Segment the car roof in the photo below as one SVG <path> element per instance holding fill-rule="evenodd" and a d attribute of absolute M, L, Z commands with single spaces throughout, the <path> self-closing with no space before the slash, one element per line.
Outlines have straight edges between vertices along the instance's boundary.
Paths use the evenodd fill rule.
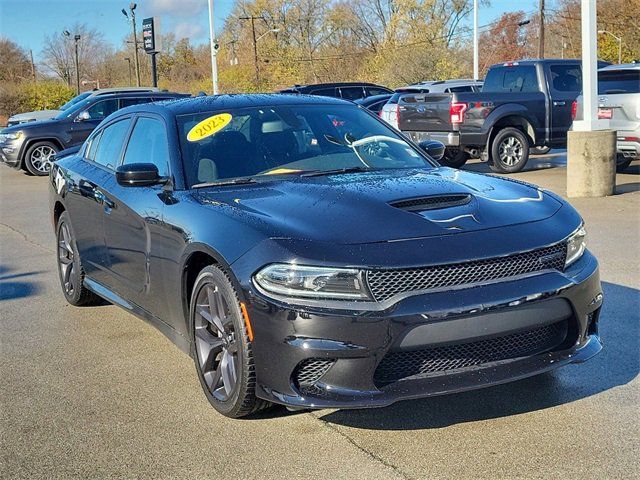
<path fill-rule="evenodd" d="M 182 98 L 167 101 L 155 102 L 151 104 L 141 104 L 126 108 L 118 111 L 135 112 L 154 112 L 174 115 L 175 116 L 189 114 L 236 109 L 248 107 L 265 107 L 289 105 L 353 105 L 352 102 L 330 97 L 325 97 L 309 95 L 270 93 L 261 94 L 227 94 Z"/>
<path fill-rule="evenodd" d="M 640 70 L 640 63 L 630 63 L 628 64 L 623 64 L 609 65 L 605 67 L 599 69 L 599 71 L 625 70 Z"/>
<path fill-rule="evenodd" d="M 394 95 L 392 94 L 394 93 L 384 93 L 386 94 L 382 94 L 365 97 L 358 99 L 354 100 L 354 103 L 361 104 L 372 104 L 389 98 Z"/>
<path fill-rule="evenodd" d="M 372 83 L 366 82 L 332 82 L 330 83 L 324 83 L 301 85 L 295 85 L 281 90 L 281 92 L 285 92 L 306 89 L 328 88 L 337 87 L 360 86 L 367 86 L 387 88 L 383 86 Z"/>

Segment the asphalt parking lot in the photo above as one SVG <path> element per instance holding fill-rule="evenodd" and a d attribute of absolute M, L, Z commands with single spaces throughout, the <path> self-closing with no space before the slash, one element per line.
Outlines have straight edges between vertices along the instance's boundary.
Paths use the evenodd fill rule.
<path fill-rule="evenodd" d="M 381 410 L 290 412 L 280 407 L 246 420 L 230 420 L 215 413 L 201 393 L 191 360 L 148 324 L 111 305 L 77 309 L 66 304 L 59 290 L 47 197 L 47 182 L 0 165 L 0 478 L 108 477 L 179 478 L 402 478 L 637 478 L 640 471 L 640 247 L 640 166 L 636 165 L 618 177 L 618 195 L 603 199 L 579 199 L 571 201 L 587 221 L 590 249 L 599 257 L 606 301 L 600 323 L 605 350 L 586 364 L 568 366 L 553 373 L 474 392 L 400 403 Z M 533 159 L 527 171 L 512 176 L 564 194 L 565 173 L 563 152 Z M 487 172 L 486 165 L 473 163 L 467 169 Z"/>

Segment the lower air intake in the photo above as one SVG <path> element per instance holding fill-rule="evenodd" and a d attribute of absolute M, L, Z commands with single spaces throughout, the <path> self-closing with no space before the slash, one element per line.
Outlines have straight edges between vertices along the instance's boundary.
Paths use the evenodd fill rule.
<path fill-rule="evenodd" d="M 334 363 L 334 359 L 320 359 L 314 358 L 302 361 L 298 365 L 294 373 L 294 381 L 297 387 L 304 393 L 308 393 L 315 392 L 317 389 L 315 385 Z"/>
<path fill-rule="evenodd" d="M 441 346 L 420 350 L 390 352 L 382 360 L 374 373 L 374 382 L 378 387 L 410 377 L 450 372 L 470 367 L 475 367 L 492 362 L 529 356 L 552 350 L 560 345 L 565 341 L 568 331 L 568 320 L 539 327 L 525 331 L 479 341 Z"/>

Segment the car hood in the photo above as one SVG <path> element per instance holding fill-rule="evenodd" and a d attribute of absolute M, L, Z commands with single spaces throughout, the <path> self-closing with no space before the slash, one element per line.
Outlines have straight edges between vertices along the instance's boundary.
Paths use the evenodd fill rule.
<path fill-rule="evenodd" d="M 250 185 L 217 187 L 198 191 L 195 198 L 212 208 L 224 208 L 228 215 L 233 215 L 273 236 L 345 244 L 357 244 L 394 241 L 447 235 L 495 228 L 542 220 L 555 214 L 563 204 L 534 186 L 517 181 L 441 167 L 436 169 L 390 170 L 314 177 L 277 179 Z M 436 208 L 426 209 L 392 205 L 400 201 L 422 199 L 426 197 L 436 197 L 443 202 Z M 464 201 L 451 205 L 445 202 L 453 195 Z"/>
<path fill-rule="evenodd" d="M 21 122 L 33 120 L 44 120 L 54 118 L 62 112 L 61 110 L 41 110 L 39 111 L 35 111 L 18 114 L 12 116 L 7 120 L 12 121 L 21 121 Z"/>

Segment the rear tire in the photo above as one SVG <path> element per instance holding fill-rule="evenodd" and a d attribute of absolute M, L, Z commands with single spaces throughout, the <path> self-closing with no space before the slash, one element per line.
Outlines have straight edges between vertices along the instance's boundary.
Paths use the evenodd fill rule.
<path fill-rule="evenodd" d="M 491 156 L 489 165 L 492 171 L 500 173 L 513 173 L 520 172 L 525 166 L 529 158 L 530 144 L 528 137 L 520 130 L 512 127 L 508 127 L 499 131 L 495 136 L 491 145 Z"/>
<path fill-rule="evenodd" d="M 616 172 L 621 173 L 629 167 L 633 159 L 627 158 L 621 155 L 617 155 L 616 164 Z"/>
<path fill-rule="evenodd" d="M 36 142 L 27 149 L 24 159 L 24 165 L 29 173 L 38 176 L 47 176 L 51 168 L 51 159 L 60 149 L 53 143 L 46 141 L 42 141 L 40 142 Z"/>
<path fill-rule="evenodd" d="M 67 212 L 63 212 L 58 220 L 56 227 L 57 253 L 57 261 L 59 278 L 63 293 L 68 303 L 75 306 L 95 305 L 101 303 L 102 299 L 86 288 L 83 282 L 85 274 L 82 266 L 69 216 Z"/>
<path fill-rule="evenodd" d="M 231 281 L 225 272 L 216 266 L 208 266 L 203 269 L 196 279 L 191 298 L 190 308 L 191 348 L 199 381 L 208 401 L 220 413 L 231 418 L 237 418 L 249 415 L 270 406 L 270 403 L 255 397 L 256 377 L 251 344 L 240 306 L 240 301 Z"/>
<path fill-rule="evenodd" d="M 458 169 L 464 166 L 469 158 L 469 154 L 459 147 L 446 147 L 444 155 L 438 162 L 443 166 L 454 168 Z"/>

